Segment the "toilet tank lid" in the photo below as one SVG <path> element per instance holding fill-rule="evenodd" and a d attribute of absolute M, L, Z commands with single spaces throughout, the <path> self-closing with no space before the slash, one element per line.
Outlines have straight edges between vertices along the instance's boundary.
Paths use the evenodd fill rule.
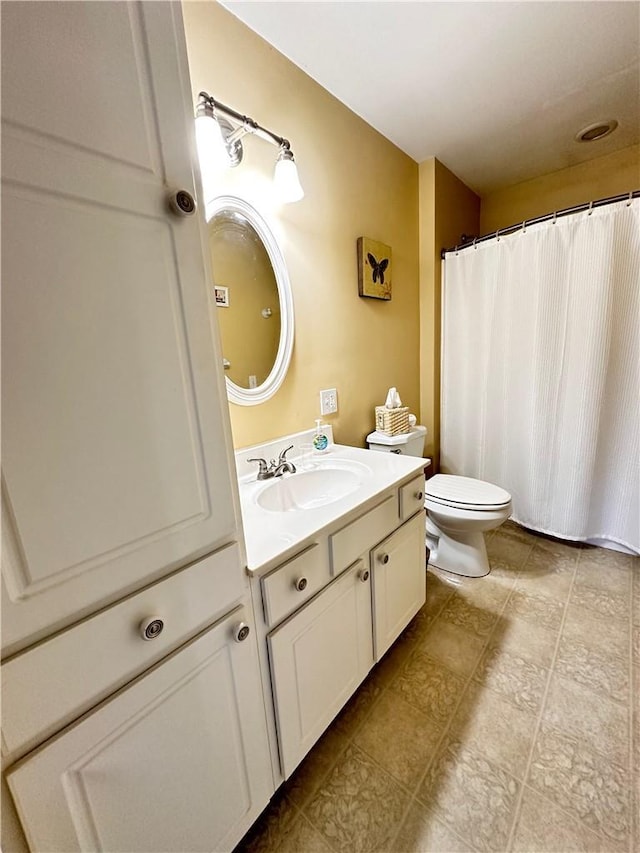
<path fill-rule="evenodd" d="M 420 425 L 416 425 L 407 433 L 391 436 L 377 430 L 370 433 L 366 438 L 367 443 L 372 444 L 395 445 L 400 445 L 408 443 L 411 439 L 417 437 L 418 435 L 423 436 L 427 434 L 427 427 Z"/>
<path fill-rule="evenodd" d="M 438 474 L 428 480 L 426 484 L 426 496 L 460 505 L 479 506 L 502 506 L 508 504 L 511 499 L 510 494 L 499 486 L 488 482 L 472 478 L 455 475 L 443 474 Z"/>

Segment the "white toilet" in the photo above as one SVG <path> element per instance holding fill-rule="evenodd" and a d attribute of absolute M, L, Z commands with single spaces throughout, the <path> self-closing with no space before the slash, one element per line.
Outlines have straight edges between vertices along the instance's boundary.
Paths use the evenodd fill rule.
<path fill-rule="evenodd" d="M 426 525 L 426 541 L 430 552 L 429 565 L 454 574 L 470 577 L 482 577 L 490 572 L 483 532 L 499 527 L 510 515 L 512 507 L 510 494 L 499 486 L 476 479 L 454 475 L 438 474 L 426 481 L 425 493 Z M 414 427 L 409 434 L 390 437 L 376 431 L 366 437 L 370 449 L 419 456 L 423 454 L 426 429 L 422 427 Z"/>

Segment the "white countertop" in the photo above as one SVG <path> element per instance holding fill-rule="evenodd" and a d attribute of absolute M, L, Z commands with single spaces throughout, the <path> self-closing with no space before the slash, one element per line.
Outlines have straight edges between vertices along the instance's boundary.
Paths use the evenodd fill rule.
<path fill-rule="evenodd" d="M 410 479 L 422 471 L 429 460 L 418 457 L 383 453 L 331 443 L 328 450 L 316 456 L 317 470 L 351 464 L 361 478 L 355 491 L 322 506 L 301 510 L 281 512 L 263 509 L 257 502 L 260 494 L 274 483 L 274 479 L 256 481 L 257 470 L 238 478 L 248 567 L 250 573 L 262 574 L 298 551 L 305 542 L 386 491 Z M 290 456 L 299 471 L 295 474 L 284 474 L 284 478 L 294 478 L 301 472 L 304 461 L 296 452 L 296 446 Z"/>

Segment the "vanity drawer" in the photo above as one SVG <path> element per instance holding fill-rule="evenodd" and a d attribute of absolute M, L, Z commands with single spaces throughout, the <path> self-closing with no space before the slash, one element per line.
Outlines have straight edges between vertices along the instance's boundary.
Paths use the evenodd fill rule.
<path fill-rule="evenodd" d="M 424 508 L 425 490 L 425 479 L 423 474 L 421 474 L 410 482 L 399 489 L 399 509 L 401 521 L 405 521 L 419 510 Z"/>
<path fill-rule="evenodd" d="M 3 732 L 3 753 L 13 758 L 31 748 L 89 709 L 225 613 L 247 592 L 247 580 L 241 568 L 238 546 L 233 543 L 165 579 L 114 605 L 2 664 Z M 141 636 L 141 623 L 153 618 L 163 620 L 161 632 L 148 642 Z"/>
<path fill-rule="evenodd" d="M 394 493 L 377 506 L 330 537 L 331 570 L 333 575 L 337 575 L 353 563 L 360 555 L 369 550 L 388 535 L 393 530 L 398 526 L 398 496 Z"/>
<path fill-rule="evenodd" d="M 331 578 L 328 567 L 325 548 L 317 544 L 313 544 L 300 554 L 264 577 L 261 581 L 266 623 L 271 627 L 293 612 L 329 582 Z"/>

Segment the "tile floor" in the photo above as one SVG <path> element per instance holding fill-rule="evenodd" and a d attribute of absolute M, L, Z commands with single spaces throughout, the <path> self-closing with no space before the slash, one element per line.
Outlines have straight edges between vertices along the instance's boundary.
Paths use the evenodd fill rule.
<path fill-rule="evenodd" d="M 487 538 L 492 574 L 482 579 L 442 578 L 428 572 L 427 603 L 372 673 L 236 849 L 244 853 L 320 853 L 502 851 L 626 851 L 640 851 L 640 560 L 602 549 L 571 545 L 530 533 L 509 522 Z"/>

